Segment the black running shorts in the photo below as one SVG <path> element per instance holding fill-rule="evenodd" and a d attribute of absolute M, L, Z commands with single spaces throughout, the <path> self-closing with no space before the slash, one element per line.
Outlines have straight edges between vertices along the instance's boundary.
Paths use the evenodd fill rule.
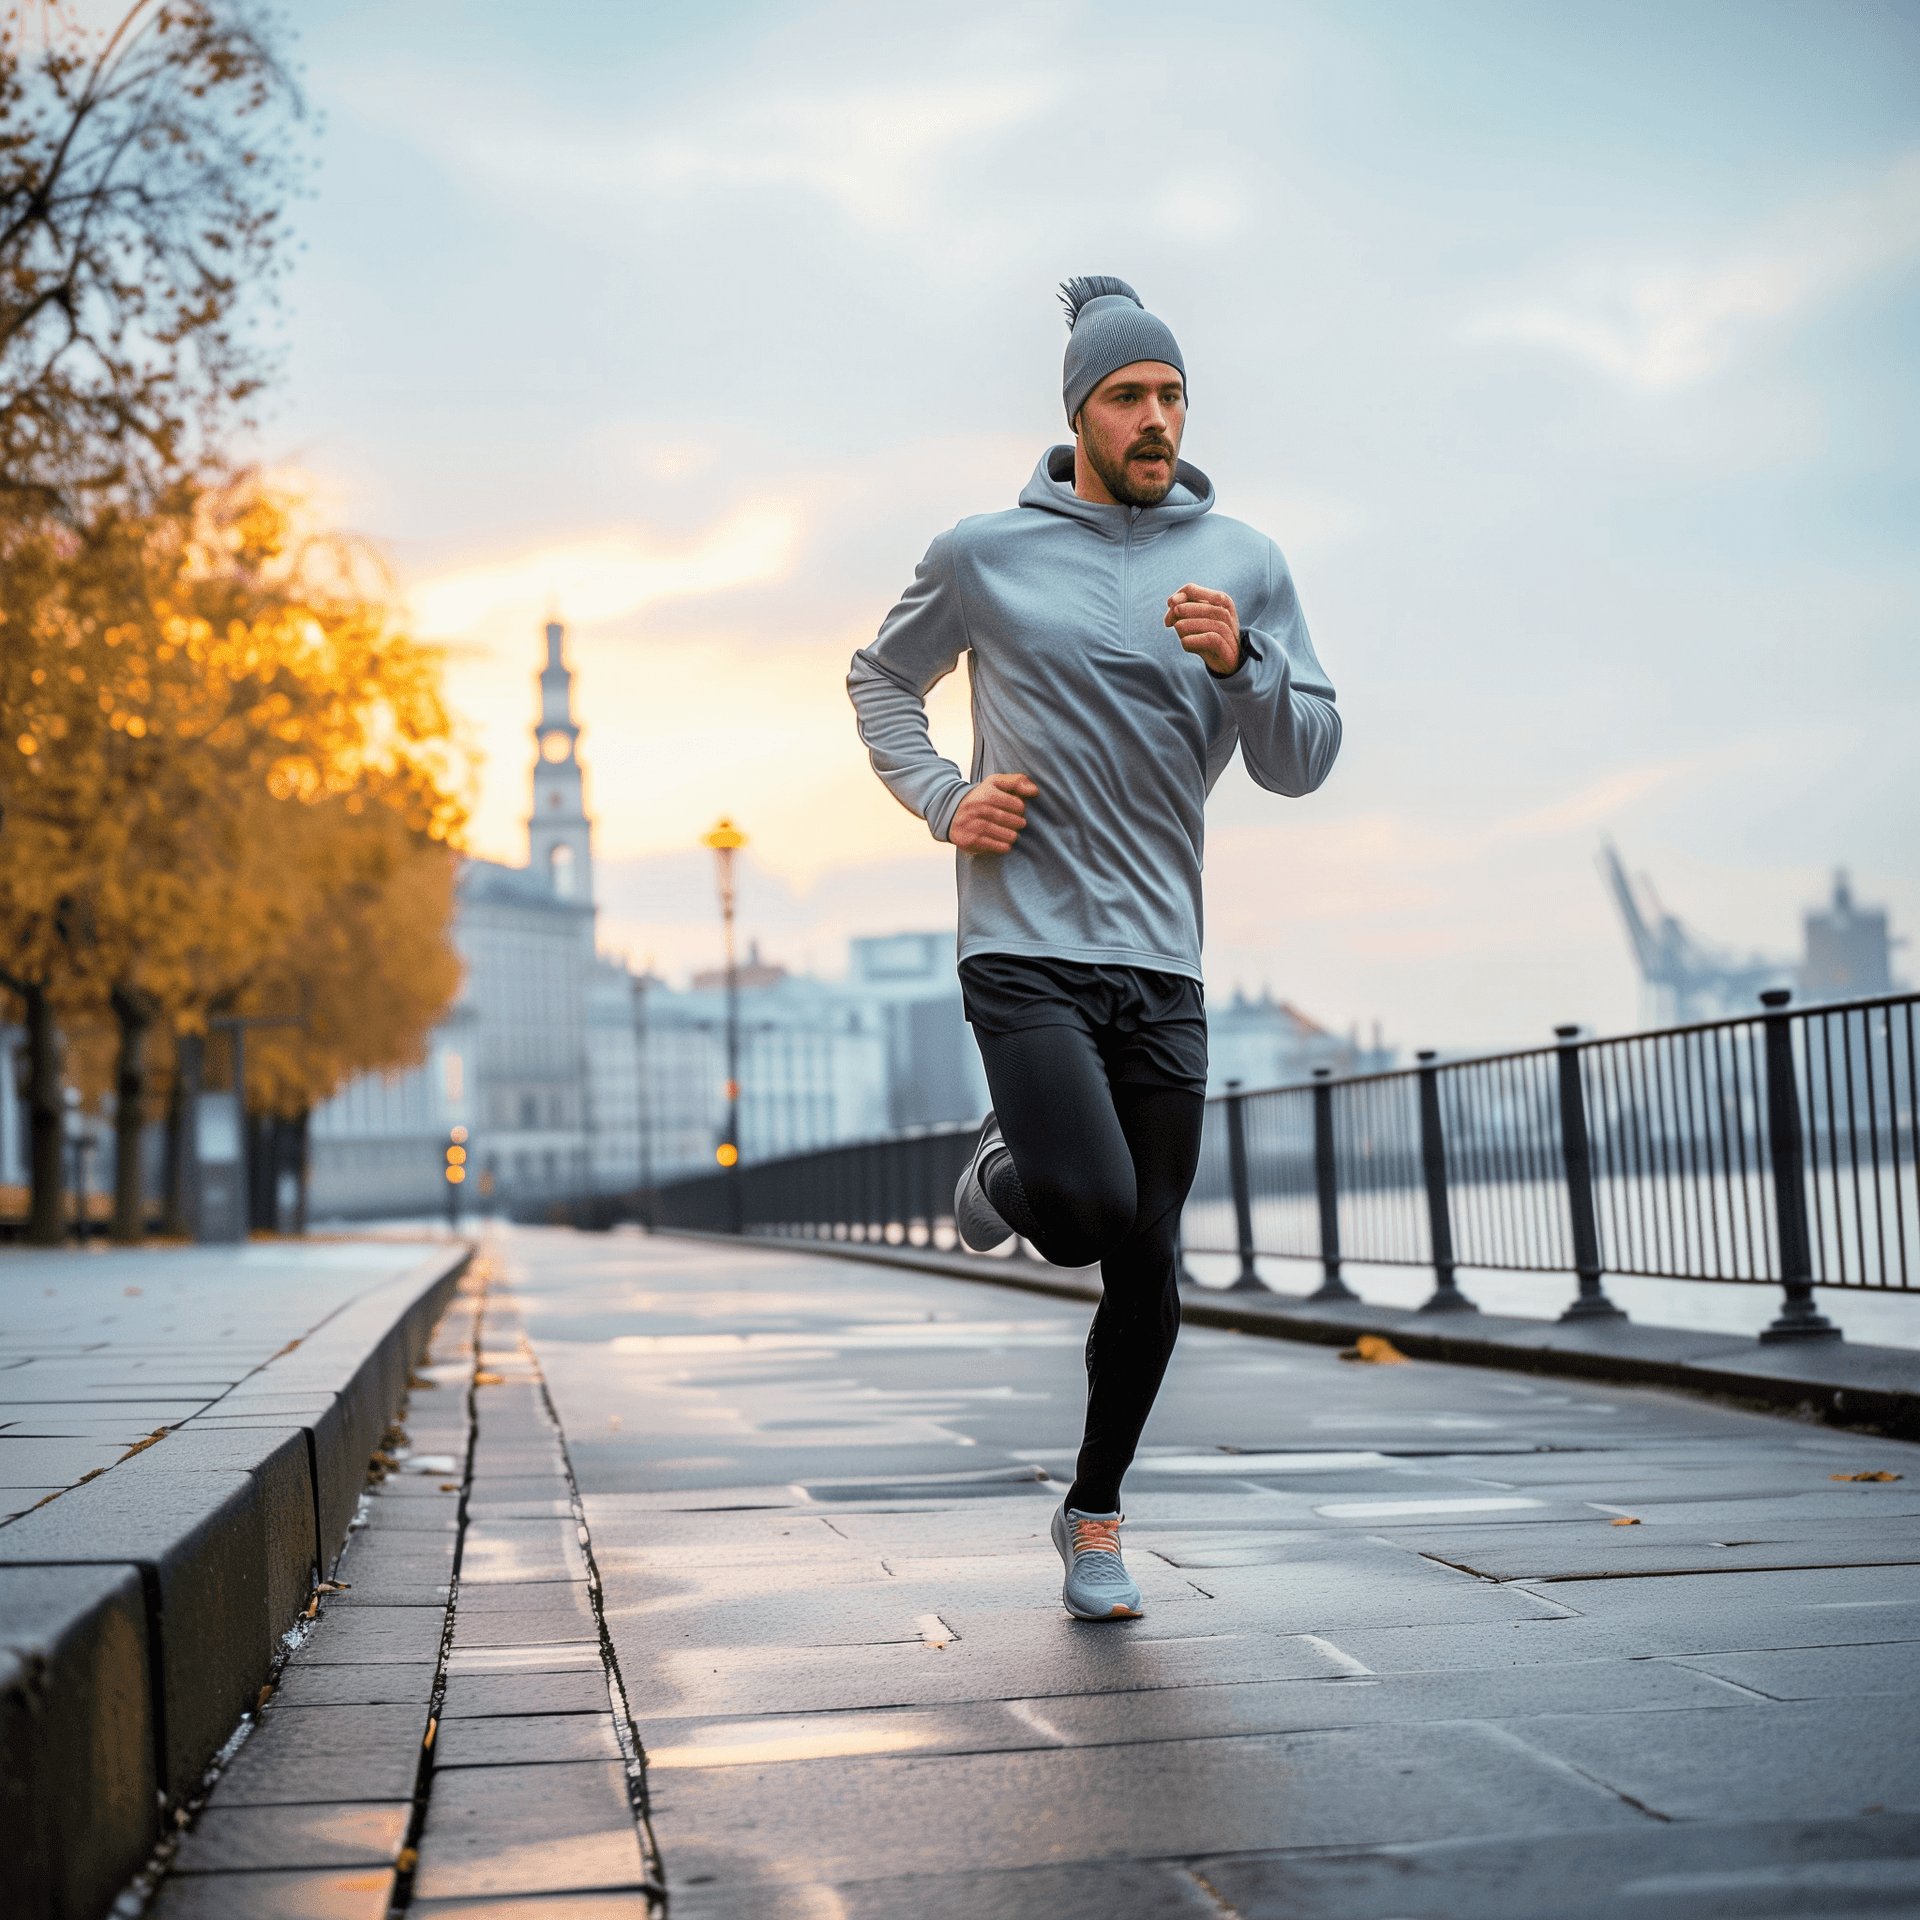
<path fill-rule="evenodd" d="M 1120 966 L 1102 966 L 1019 955 L 989 953 L 967 957 L 958 968 L 967 1020 L 983 1034 L 1005 1035 L 1048 1026 L 1074 1026 L 1095 1040 L 1111 1085 L 1172 1088 L 1204 1094 L 1207 1080 L 1207 1032 L 1202 985 L 1185 976 Z"/>

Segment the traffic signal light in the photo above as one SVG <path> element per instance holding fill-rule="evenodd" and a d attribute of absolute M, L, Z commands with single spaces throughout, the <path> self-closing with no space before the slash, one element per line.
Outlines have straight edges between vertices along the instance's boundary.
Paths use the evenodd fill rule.
<path fill-rule="evenodd" d="M 465 1144 L 469 1133 L 465 1127 L 455 1126 L 450 1133 L 450 1142 L 445 1152 L 445 1178 L 450 1185 L 457 1186 L 464 1182 L 467 1176 L 466 1172 L 467 1152 Z"/>

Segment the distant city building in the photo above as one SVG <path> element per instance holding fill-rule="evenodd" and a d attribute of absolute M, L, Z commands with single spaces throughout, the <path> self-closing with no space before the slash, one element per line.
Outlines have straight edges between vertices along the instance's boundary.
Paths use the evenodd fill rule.
<path fill-rule="evenodd" d="M 560 624 L 547 626 L 529 820 L 529 864 L 522 869 L 475 858 L 464 863 L 452 938 L 466 968 L 457 1001 L 431 1037 L 428 1062 L 407 1074 L 363 1076 L 315 1111 L 310 1129 L 309 1218 L 437 1211 L 446 1205 L 445 1150 L 456 1126 L 468 1131 L 464 1208 L 491 1205 L 526 1214 L 593 1187 L 601 1165 L 619 1153 L 626 1168 L 636 1164 L 634 1128 L 619 1149 L 603 1140 L 608 1128 L 594 1110 L 595 1082 L 616 1111 L 622 1078 L 618 1059 L 595 1072 L 596 1043 L 604 1048 L 602 962 L 595 958 L 592 847 Z M 630 1024 L 613 1043 L 626 1056 L 625 1085 L 629 1113 L 633 1103 Z"/>
<path fill-rule="evenodd" d="M 1371 1047 L 1363 1047 L 1357 1032 L 1343 1036 L 1328 1030 L 1264 987 L 1258 998 L 1248 997 L 1237 986 L 1229 1000 L 1210 1000 L 1208 1007 L 1209 1092 L 1221 1092 L 1232 1079 L 1249 1091 L 1309 1079 L 1317 1068 L 1326 1067 L 1338 1074 L 1379 1071 L 1393 1066 L 1395 1054 L 1385 1046 L 1376 1026 Z"/>
<path fill-rule="evenodd" d="M 1832 901 L 1828 910 L 1810 910 L 1804 917 L 1805 956 L 1799 971 L 1799 983 L 1805 997 L 1815 1000 L 1836 1000 L 1884 995 L 1893 991 L 1888 915 L 1884 909 L 1855 907 L 1847 870 L 1837 869 L 1834 876 Z"/>
<path fill-rule="evenodd" d="M 748 1162 L 902 1128 L 978 1118 L 989 1104 L 983 1071 L 961 1008 L 951 931 L 854 939 L 844 984 L 797 977 L 762 959 L 755 944 L 739 969 L 741 1154 Z M 725 972 L 715 969 L 696 974 L 688 991 L 647 983 L 643 1041 L 649 1181 L 660 1181 L 711 1168 L 725 1113 Z"/>

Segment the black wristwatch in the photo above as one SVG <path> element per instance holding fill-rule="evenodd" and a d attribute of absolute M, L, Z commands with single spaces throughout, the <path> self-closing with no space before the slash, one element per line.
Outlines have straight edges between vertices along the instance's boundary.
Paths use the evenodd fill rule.
<path fill-rule="evenodd" d="M 1235 665 L 1229 673 L 1222 674 L 1213 669 L 1209 663 L 1205 663 L 1210 676 L 1219 679 L 1233 678 L 1244 666 L 1251 651 L 1249 634 L 1243 627 L 1238 634 L 1238 652 Z"/>

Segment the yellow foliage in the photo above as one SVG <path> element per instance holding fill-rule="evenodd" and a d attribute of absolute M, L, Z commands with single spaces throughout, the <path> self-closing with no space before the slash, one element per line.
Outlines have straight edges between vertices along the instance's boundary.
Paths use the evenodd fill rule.
<path fill-rule="evenodd" d="M 109 992 L 137 990 L 175 1032 L 199 1031 L 209 1014 L 281 1012 L 308 1017 L 305 1031 L 262 1030 L 249 1083 L 276 1108 L 295 1111 L 329 1095 L 354 1070 L 410 1064 L 459 982 L 447 937 L 456 846 L 464 828 L 461 751 L 441 695 L 441 657 L 400 627 L 363 553 L 300 533 L 294 503 L 248 481 L 218 491 L 182 489 L 141 517 L 107 514 L 80 530 L 48 520 L 0 523 L 0 971 L 48 991 L 69 1024 L 105 1019 Z"/>

